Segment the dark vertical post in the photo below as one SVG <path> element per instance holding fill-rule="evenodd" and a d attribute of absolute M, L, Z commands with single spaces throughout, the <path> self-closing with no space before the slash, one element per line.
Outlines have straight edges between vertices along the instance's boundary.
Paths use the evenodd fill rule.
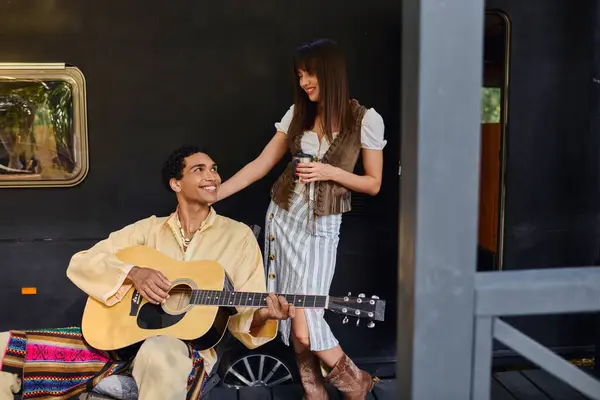
<path fill-rule="evenodd" d="M 593 10 L 594 32 L 592 43 L 592 57 L 593 62 L 590 86 L 591 91 L 590 96 L 590 131 L 595 132 L 600 132 L 600 36 L 600 1 L 595 1 Z M 596 324 L 595 326 L 596 338 L 594 358 L 595 359 L 593 372 L 596 377 L 600 379 L 600 313 L 596 313 Z M 600 197 L 600 174 L 597 172 L 600 171 L 600 157 L 598 157 L 598 147 L 596 147 L 596 157 L 598 161 L 598 165 L 595 169 L 596 175 L 596 204 Z M 597 255 L 595 265 L 600 265 L 600 217 L 596 217 L 596 227 Z"/>
<path fill-rule="evenodd" d="M 401 158 L 402 162 L 399 251 L 398 381 L 400 398 L 415 400 L 448 399 L 469 399 L 471 390 L 474 306 L 474 283 L 476 256 L 480 147 L 480 113 L 482 76 L 484 1 L 480 0 L 403 0 L 402 63 Z"/>

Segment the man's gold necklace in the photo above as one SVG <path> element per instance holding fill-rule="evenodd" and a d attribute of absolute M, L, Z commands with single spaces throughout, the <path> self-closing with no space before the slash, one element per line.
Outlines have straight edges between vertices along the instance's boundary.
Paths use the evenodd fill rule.
<path fill-rule="evenodd" d="M 188 239 L 185 235 L 185 233 L 180 221 L 179 216 L 177 216 L 177 224 L 180 231 L 180 232 L 183 242 L 184 247 L 186 250 L 194 236 L 194 235 Z"/>

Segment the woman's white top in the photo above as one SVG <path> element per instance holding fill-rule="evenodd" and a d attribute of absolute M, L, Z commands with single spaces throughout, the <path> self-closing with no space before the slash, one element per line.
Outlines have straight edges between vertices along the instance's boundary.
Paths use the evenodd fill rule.
<path fill-rule="evenodd" d="M 388 142 L 384 139 L 384 133 L 385 129 L 383 119 L 373 108 L 369 108 L 364 115 L 361 124 L 361 145 L 363 149 L 382 150 Z M 324 135 L 320 142 L 316 132 L 306 130 L 301 139 L 301 148 L 303 153 L 322 159 L 331 144 Z M 292 105 L 285 114 L 281 120 L 275 124 L 276 130 L 287 134 L 290 125 L 293 118 L 294 105 Z M 295 192 L 300 193 L 304 192 L 305 184 L 298 182 L 295 187 Z M 310 191 L 309 195 L 310 199 L 314 199 L 314 185 L 310 183 Z M 335 139 L 339 133 L 335 132 L 332 136 Z"/>
<path fill-rule="evenodd" d="M 388 142 L 384 138 L 384 133 L 385 129 L 383 119 L 373 108 L 369 108 L 364 114 L 361 125 L 361 142 L 362 148 L 374 150 L 382 150 Z M 301 148 L 303 153 L 308 154 L 319 159 L 323 157 L 331 145 L 325 136 L 324 136 L 319 144 L 318 133 L 308 130 L 304 132 L 301 141 Z M 285 114 L 280 122 L 275 123 L 276 130 L 287 134 L 290 125 L 293 117 L 294 104 L 292 105 Z M 333 139 L 337 137 L 338 133 L 334 132 Z"/>

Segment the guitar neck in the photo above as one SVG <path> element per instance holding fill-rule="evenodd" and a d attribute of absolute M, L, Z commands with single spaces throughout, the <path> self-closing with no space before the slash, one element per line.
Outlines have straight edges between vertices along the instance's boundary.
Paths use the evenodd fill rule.
<path fill-rule="evenodd" d="M 267 301 L 268 293 L 243 292 L 223 291 L 199 290 L 192 290 L 190 303 L 196 305 L 213 305 L 235 307 L 267 307 Z M 299 308 L 327 308 L 329 296 L 317 295 L 283 294 L 275 294 L 285 298 L 289 303 Z"/>

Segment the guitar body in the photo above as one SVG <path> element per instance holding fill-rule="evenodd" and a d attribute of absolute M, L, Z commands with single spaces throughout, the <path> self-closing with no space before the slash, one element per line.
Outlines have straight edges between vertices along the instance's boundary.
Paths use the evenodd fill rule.
<path fill-rule="evenodd" d="M 115 350 L 124 348 L 153 336 L 168 335 L 184 340 L 196 340 L 201 349 L 207 349 L 216 345 L 224 335 L 230 316 L 236 312 L 234 308 L 207 305 L 197 306 L 190 304 L 191 290 L 223 290 L 231 285 L 223 268 L 219 263 L 210 260 L 194 261 L 177 261 L 152 248 L 144 246 L 134 246 L 117 253 L 117 258 L 126 263 L 146 267 L 161 271 L 172 284 L 169 298 L 164 305 L 156 305 L 149 303 L 132 287 L 116 305 L 109 307 L 91 297 L 87 301 L 82 320 L 82 329 L 85 340 L 93 347 L 100 350 Z"/>

